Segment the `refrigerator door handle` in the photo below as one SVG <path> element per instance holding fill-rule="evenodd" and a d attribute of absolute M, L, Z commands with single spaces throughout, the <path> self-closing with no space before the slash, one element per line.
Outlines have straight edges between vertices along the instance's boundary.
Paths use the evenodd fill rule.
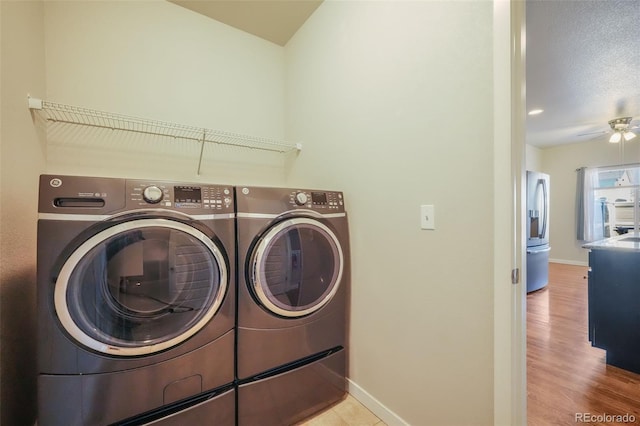
<path fill-rule="evenodd" d="M 534 254 L 547 252 L 551 250 L 550 246 L 545 248 L 536 250 L 534 249 L 527 249 L 527 254 Z"/>
<path fill-rule="evenodd" d="M 542 239 L 546 239 L 547 237 L 546 233 L 547 229 L 547 224 L 549 212 L 548 209 L 548 197 L 546 179 L 541 179 L 538 181 L 542 183 L 543 199 L 543 215 L 544 215 L 543 219 L 541 235 Z"/>

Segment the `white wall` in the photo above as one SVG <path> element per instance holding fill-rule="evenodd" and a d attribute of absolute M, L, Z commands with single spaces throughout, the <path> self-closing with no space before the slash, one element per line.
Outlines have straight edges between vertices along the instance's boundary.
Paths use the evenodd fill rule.
<path fill-rule="evenodd" d="M 542 171 L 550 175 L 550 244 L 552 249 L 550 255 L 552 261 L 565 263 L 586 265 L 588 261 L 588 252 L 581 247 L 581 242 L 576 240 L 575 202 L 577 178 L 576 169 L 580 167 L 591 167 L 635 163 L 640 162 L 640 148 L 637 142 L 632 141 L 624 144 L 608 144 L 606 136 L 592 141 L 542 149 Z"/>
<path fill-rule="evenodd" d="M 45 2 L 47 92 L 39 95 L 50 101 L 145 118 L 282 140 L 284 133 L 284 52 L 283 48 L 168 2 L 154 0 L 117 2 Z M 147 137 L 129 133 L 55 125 L 49 130 L 47 171 L 58 173 L 193 180 L 226 183 L 246 183 L 281 186 L 285 178 L 285 156 L 242 149 L 207 146 L 201 177 L 196 175 L 199 144 L 158 137 Z"/>
<path fill-rule="evenodd" d="M 526 169 L 530 171 L 542 172 L 543 165 L 542 162 L 542 155 L 543 153 L 541 149 L 531 145 L 525 145 L 525 149 Z"/>
<path fill-rule="evenodd" d="M 344 189 L 351 230 L 352 285 L 350 378 L 356 391 L 364 390 L 387 407 L 389 423 L 404 421 L 417 425 L 491 424 L 493 420 L 493 208 L 493 161 L 492 2 L 414 2 L 335 1 L 323 3 L 286 47 L 288 137 L 305 140 L 305 149 L 290 171 L 289 182 L 294 185 Z M 436 231 L 420 230 L 419 204 L 435 204 Z"/>
<path fill-rule="evenodd" d="M 45 168 L 43 136 L 34 125 L 26 103 L 27 93 L 34 91 L 44 93 L 45 79 L 43 17 L 43 6 L 41 2 L 26 2 L 0 1 L 0 87 L 2 91 L 0 95 L 0 211 L 0 384 L 0 396 L 1 406 L 0 423 L 4 425 L 23 425 L 34 424 L 36 408 L 35 397 L 36 392 L 35 329 L 36 232 L 38 176 Z"/>

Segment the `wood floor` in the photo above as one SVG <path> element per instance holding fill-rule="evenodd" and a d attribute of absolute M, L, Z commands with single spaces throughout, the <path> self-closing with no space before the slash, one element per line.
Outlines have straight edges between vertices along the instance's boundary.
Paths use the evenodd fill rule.
<path fill-rule="evenodd" d="M 575 425 L 580 422 L 579 415 L 585 421 L 589 414 L 591 422 L 583 422 L 594 425 L 640 423 L 640 375 L 605 364 L 605 351 L 592 347 L 588 340 L 587 319 L 587 267 L 551 263 L 549 273 L 549 284 L 546 288 L 527 295 L 527 362 L 528 426 Z"/>

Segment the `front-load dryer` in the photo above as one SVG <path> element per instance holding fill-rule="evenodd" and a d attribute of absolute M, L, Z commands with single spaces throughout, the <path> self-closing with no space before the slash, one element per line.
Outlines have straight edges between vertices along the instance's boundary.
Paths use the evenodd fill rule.
<path fill-rule="evenodd" d="M 197 414 L 203 424 L 233 425 L 235 420 L 234 359 L 235 327 L 235 220 L 232 186 L 130 179 L 43 175 L 40 179 L 37 262 L 38 353 L 38 425 L 181 424 L 180 418 L 191 419 Z"/>
<path fill-rule="evenodd" d="M 350 273 L 348 226 L 343 194 L 336 191 L 249 187 L 236 187 L 238 267 L 237 360 L 238 390 L 238 425 L 275 425 L 292 424 L 307 417 L 344 397 L 347 341 L 347 313 Z"/>

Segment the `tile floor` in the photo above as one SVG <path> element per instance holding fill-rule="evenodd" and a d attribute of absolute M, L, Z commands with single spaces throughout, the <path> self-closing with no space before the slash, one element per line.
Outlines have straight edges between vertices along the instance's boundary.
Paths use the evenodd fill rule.
<path fill-rule="evenodd" d="M 348 395 L 344 400 L 328 408 L 309 419 L 296 426 L 385 426 L 387 425 L 383 422 L 351 395 Z"/>

